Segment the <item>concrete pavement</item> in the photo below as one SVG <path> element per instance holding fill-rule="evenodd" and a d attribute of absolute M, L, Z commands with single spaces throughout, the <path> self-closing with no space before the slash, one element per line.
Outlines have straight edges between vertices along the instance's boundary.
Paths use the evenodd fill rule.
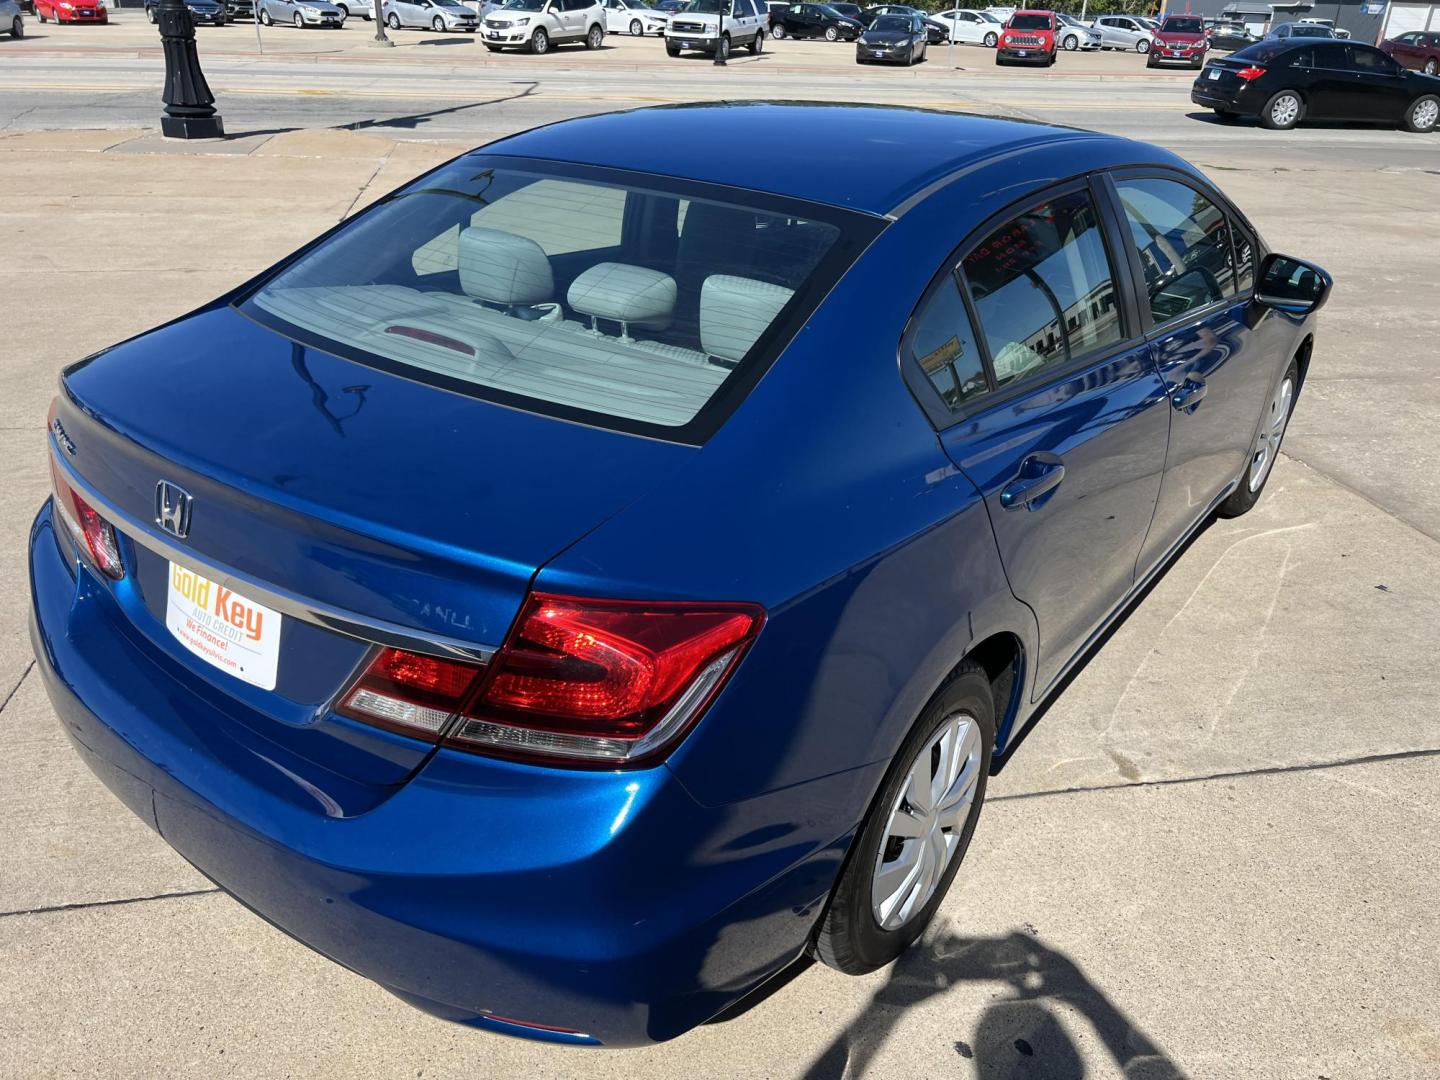
<path fill-rule="evenodd" d="M 0 264 L 7 266 L 6 343 L 0 354 L 0 445 L 7 482 L 0 490 L 0 728 L 11 742 L 0 775 L 0 1076 L 743 1076 L 1432 1077 L 1440 1070 L 1435 831 L 1440 803 L 1440 496 L 1428 471 L 1436 412 L 1428 353 L 1440 316 L 1425 295 L 1437 222 L 1435 176 L 1407 166 L 1405 136 L 1372 132 L 1374 162 L 1316 164 L 1354 132 L 1302 132 L 1273 152 L 1212 140 L 1195 157 L 1248 212 L 1274 246 L 1323 261 L 1340 281 L 1283 457 L 1256 512 L 1206 530 L 1067 690 L 994 783 L 971 855 L 933 934 L 892 970 L 854 981 L 816 967 L 748 1015 L 648 1051 L 584 1054 L 478 1034 L 425 1017 L 277 933 L 211 887 L 114 801 L 69 752 L 30 666 L 25 631 L 24 532 L 46 489 L 42 422 L 59 366 L 210 299 L 379 194 L 469 144 L 415 141 L 413 130 L 298 130 L 179 150 L 143 130 L 12 131 L 0 135 Z M 1006 84 L 1005 94 L 1036 93 L 1024 77 Z"/>

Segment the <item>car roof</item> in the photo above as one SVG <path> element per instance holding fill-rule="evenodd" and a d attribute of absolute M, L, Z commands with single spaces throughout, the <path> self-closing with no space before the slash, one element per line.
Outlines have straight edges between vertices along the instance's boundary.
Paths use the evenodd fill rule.
<path fill-rule="evenodd" d="M 1062 139 L 1143 147 L 1122 138 L 1023 120 L 961 114 L 899 106 L 765 101 L 740 101 L 658 106 L 571 119 L 504 138 L 476 150 L 477 155 L 503 155 L 648 173 L 761 191 L 883 216 L 949 175 L 992 158 Z"/>

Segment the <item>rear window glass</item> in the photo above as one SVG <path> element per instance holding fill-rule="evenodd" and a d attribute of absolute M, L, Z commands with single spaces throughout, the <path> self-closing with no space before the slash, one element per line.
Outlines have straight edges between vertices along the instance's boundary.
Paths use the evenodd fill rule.
<path fill-rule="evenodd" d="M 1284 54 L 1293 50 L 1298 52 L 1298 47 L 1292 42 L 1280 40 L 1269 40 L 1256 43 L 1231 53 L 1229 59 L 1265 64 L 1273 61 Z"/>
<path fill-rule="evenodd" d="M 1016 14 L 1010 21 L 1009 28 L 1016 30 L 1032 30 L 1049 29 L 1051 25 L 1050 17 L 1046 15 L 1030 14 Z"/>
<path fill-rule="evenodd" d="M 1162 25 L 1162 31 L 1170 33 L 1202 33 L 1204 29 L 1202 19 L 1194 17 L 1172 17 L 1166 19 Z"/>
<path fill-rule="evenodd" d="M 403 373 L 427 373 L 449 387 L 540 404 L 540 412 L 577 410 L 621 421 L 617 427 L 683 428 L 767 350 L 772 326 L 807 312 L 841 266 L 822 276 L 816 272 L 838 259 L 844 214 L 777 212 L 774 201 L 740 194 L 730 202 L 651 189 L 647 177 L 632 185 L 485 167 L 471 158 L 426 178 L 293 262 L 251 296 L 248 307 L 307 333 L 321 347 Z"/>

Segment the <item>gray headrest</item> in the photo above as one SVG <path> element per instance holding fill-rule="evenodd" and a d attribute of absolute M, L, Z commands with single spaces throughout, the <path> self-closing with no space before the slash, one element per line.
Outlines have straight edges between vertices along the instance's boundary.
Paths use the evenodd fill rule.
<path fill-rule="evenodd" d="M 740 361 L 793 295 L 793 289 L 749 278 L 726 275 L 711 275 L 702 285 L 699 316 L 701 347 L 710 356 L 734 362 Z"/>
<path fill-rule="evenodd" d="M 567 293 L 568 305 L 577 313 L 646 328 L 663 329 L 669 325 L 677 297 L 677 284 L 670 275 L 638 266 L 609 262 L 604 262 L 587 269 L 574 280 Z"/>
<path fill-rule="evenodd" d="M 458 267 L 461 286 L 468 295 L 490 302 L 509 305 L 532 305 L 550 300 L 555 288 L 549 261 L 542 249 L 533 240 L 503 231 L 476 227 L 466 227 L 459 232 Z"/>

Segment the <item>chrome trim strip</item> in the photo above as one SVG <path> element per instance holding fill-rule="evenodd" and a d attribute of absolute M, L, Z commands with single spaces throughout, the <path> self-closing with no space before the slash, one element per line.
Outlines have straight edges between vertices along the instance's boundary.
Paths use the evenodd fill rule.
<path fill-rule="evenodd" d="M 134 542 L 223 586 L 298 620 L 368 643 L 390 646 L 424 654 L 488 664 L 498 647 L 440 635 L 426 635 L 416 629 L 332 607 L 254 580 L 197 557 L 191 550 L 175 545 L 100 496 L 59 454 L 52 432 L 49 440 L 51 453 L 68 480 L 96 510 Z"/>

